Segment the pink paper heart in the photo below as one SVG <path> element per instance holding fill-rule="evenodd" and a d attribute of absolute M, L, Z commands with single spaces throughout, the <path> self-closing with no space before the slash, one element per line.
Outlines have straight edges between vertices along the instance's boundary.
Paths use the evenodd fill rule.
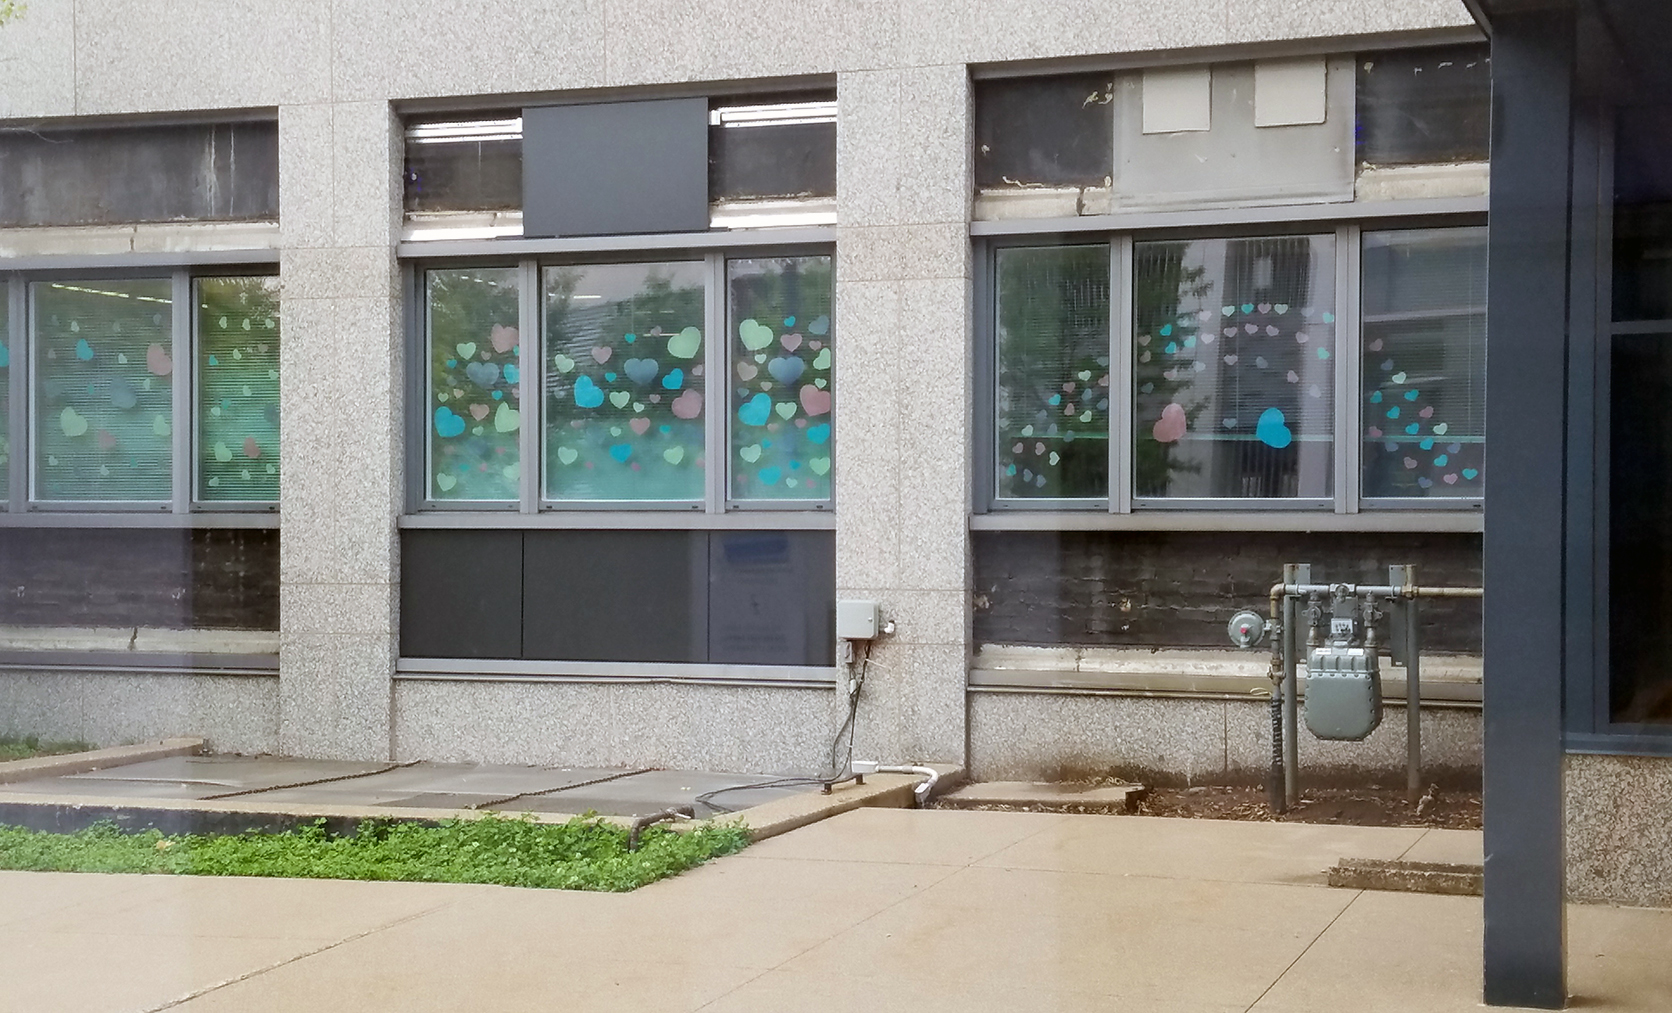
<path fill-rule="evenodd" d="M 692 367 L 690 371 L 693 376 L 699 376 L 703 375 L 704 369 L 702 365 L 697 365 Z"/>
<path fill-rule="evenodd" d="M 1295 340 L 1299 343 L 1304 344 L 1309 341 L 1309 336 L 1304 332 L 1297 332 L 1295 335 Z"/>
<path fill-rule="evenodd" d="M 114 435 L 106 430 L 100 429 L 96 435 L 96 441 L 100 449 L 105 450 L 112 450 L 116 445 L 117 441 Z"/>
<path fill-rule="evenodd" d="M 671 405 L 672 413 L 678 418 L 686 420 L 696 419 L 702 412 L 702 396 L 694 390 L 688 389 L 675 398 Z"/>
<path fill-rule="evenodd" d="M 1200 335 L 1200 340 L 1205 345 L 1212 345 L 1218 336 L 1211 332 L 1202 332 Z"/>
<path fill-rule="evenodd" d="M 243 451 L 246 457 L 252 459 L 260 458 L 261 450 L 254 437 L 246 437 L 243 447 Z"/>
<path fill-rule="evenodd" d="M 1379 428 L 1372 426 L 1367 429 L 1367 434 L 1372 438 L 1381 438 L 1384 434 Z"/>
<path fill-rule="evenodd" d="M 1223 356 L 1223 361 L 1229 366 L 1234 366 L 1238 360 L 1238 356 L 1234 354 Z"/>
<path fill-rule="evenodd" d="M 1036 456 L 1042 455 L 1046 452 L 1046 448 L 1044 442 L 1037 442 L 1034 446 L 1033 451 Z"/>
<path fill-rule="evenodd" d="M 1223 334 L 1227 337 L 1234 337 L 1237 332 L 1237 328 L 1234 326 L 1223 328 Z"/>
<path fill-rule="evenodd" d="M 737 365 L 737 371 L 740 378 L 745 381 L 753 380 L 757 376 L 759 371 L 757 366 L 749 362 L 739 362 Z"/>
<path fill-rule="evenodd" d="M 611 358 L 613 351 L 610 347 L 604 346 L 601 346 L 592 348 L 591 355 L 598 364 L 604 364 Z"/>
<path fill-rule="evenodd" d="M 1280 333 L 1279 329 L 1274 325 L 1268 325 L 1265 329 L 1267 335 L 1271 337 L 1275 337 Z"/>
<path fill-rule="evenodd" d="M 808 384 L 800 388 L 799 399 L 803 409 L 808 416 L 819 416 L 829 413 L 832 403 L 832 397 L 829 391 L 819 389 L 814 385 Z"/>
<path fill-rule="evenodd" d="M 1272 308 L 1272 304 L 1268 303 L 1261 303 L 1256 307 L 1261 314 L 1266 314 L 1270 312 Z"/>
<path fill-rule="evenodd" d="M 1419 416 L 1425 419 L 1432 417 L 1434 410 L 1433 406 L 1426 406 L 1418 412 Z"/>
<path fill-rule="evenodd" d="M 648 429 L 650 425 L 650 420 L 641 416 L 632 419 L 629 423 L 629 427 L 638 435 L 643 435 Z"/>
<path fill-rule="evenodd" d="M 1205 309 L 1199 311 L 1196 315 L 1198 320 L 1202 322 L 1210 321 L 1214 315 L 1213 311 Z"/>
<path fill-rule="evenodd" d="M 153 343 L 148 347 L 146 356 L 147 368 L 154 376 L 166 376 L 171 374 L 173 366 L 171 358 L 159 343 Z"/>
<path fill-rule="evenodd" d="M 820 350 L 823 346 L 823 341 L 813 340 L 808 342 L 808 346 L 811 350 L 816 351 Z"/>
<path fill-rule="evenodd" d="M 1374 351 L 1380 351 L 1384 346 L 1383 339 L 1377 338 L 1368 345 L 1369 350 Z"/>
<path fill-rule="evenodd" d="M 1152 339 L 1150 335 L 1140 335 L 1137 339 L 1138 344 L 1142 346 L 1148 346 Z"/>
<path fill-rule="evenodd" d="M 1292 370 L 1287 372 L 1286 377 L 1287 382 L 1292 383 L 1298 383 L 1298 374 Z"/>
<path fill-rule="evenodd" d="M 652 404 L 660 403 L 661 399 L 661 394 L 651 394 L 648 399 Z"/>
<path fill-rule="evenodd" d="M 1106 374 L 1104 376 L 1100 377 L 1096 384 L 1101 387 L 1108 387 L 1110 383 L 1110 376 Z"/>
<path fill-rule="evenodd" d="M 1455 473 L 1448 473 L 1442 477 L 1442 481 L 1449 485 L 1457 483 L 1458 475 Z"/>
<path fill-rule="evenodd" d="M 1075 382 L 1071 381 L 1063 383 L 1062 390 L 1066 393 L 1071 393 L 1075 390 L 1076 386 Z"/>
<path fill-rule="evenodd" d="M 1244 329 L 1247 334 L 1252 335 L 1258 331 L 1258 325 L 1252 323 L 1244 324 Z"/>
<path fill-rule="evenodd" d="M 469 413 L 478 421 L 485 419 L 489 412 L 488 406 L 484 404 L 473 404 L 469 406 Z"/>
<path fill-rule="evenodd" d="M 1024 443 L 1018 442 L 1012 446 L 1012 452 L 1016 454 L 1021 454 L 1024 449 Z"/>
<path fill-rule="evenodd" d="M 508 352 L 518 344 L 518 328 L 494 324 L 490 332 L 490 342 L 495 351 L 501 353 Z"/>
<path fill-rule="evenodd" d="M 1152 427 L 1152 436 L 1158 443 L 1172 443 L 1182 438 L 1187 428 L 1187 420 L 1183 407 L 1176 403 L 1170 403 L 1163 408 L 1160 418 Z"/>
<path fill-rule="evenodd" d="M 1403 464 L 1406 469 L 1413 469 L 1417 467 L 1418 462 L 1414 459 L 1406 456 L 1402 461 Z"/>
<path fill-rule="evenodd" d="M 799 333 L 790 332 L 785 334 L 780 337 L 780 343 L 786 351 L 793 352 L 801 346 L 803 339 Z"/>

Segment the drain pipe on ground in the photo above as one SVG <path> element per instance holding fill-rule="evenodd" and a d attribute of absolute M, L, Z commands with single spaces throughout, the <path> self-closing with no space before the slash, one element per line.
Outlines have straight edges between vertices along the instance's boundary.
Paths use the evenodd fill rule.
<path fill-rule="evenodd" d="M 875 761 L 852 761 L 850 772 L 860 779 L 869 774 L 881 773 L 913 775 L 924 777 L 923 781 L 914 786 L 913 793 L 916 807 L 922 808 L 929 799 L 940 775 L 937 771 L 930 767 L 909 765 L 881 765 Z"/>

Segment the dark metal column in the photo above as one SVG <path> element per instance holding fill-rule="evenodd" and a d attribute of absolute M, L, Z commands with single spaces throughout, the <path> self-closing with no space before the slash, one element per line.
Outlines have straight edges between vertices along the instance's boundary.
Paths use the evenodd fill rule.
<path fill-rule="evenodd" d="M 1486 493 L 1484 643 L 1485 669 L 1485 871 L 1484 998 L 1488 1004 L 1560 1009 L 1566 1002 L 1562 774 L 1564 603 L 1564 466 L 1567 420 L 1566 354 L 1569 278 L 1570 119 L 1574 21 L 1571 11 L 1547 9 L 1498 14 L 1493 20 L 1493 94 L 1487 393 L 1490 468 Z"/>

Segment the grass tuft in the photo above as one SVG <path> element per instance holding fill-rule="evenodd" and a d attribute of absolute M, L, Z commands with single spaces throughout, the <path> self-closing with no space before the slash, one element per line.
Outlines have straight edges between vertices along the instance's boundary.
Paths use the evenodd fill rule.
<path fill-rule="evenodd" d="M 364 821 L 353 836 L 328 835 L 322 821 L 295 831 L 217 836 L 168 836 L 154 830 L 129 834 L 106 822 L 76 833 L 61 834 L 0 827 L 0 870 L 250 876 L 469 883 L 617 892 L 628 891 L 742 849 L 748 842 L 747 830 L 738 823 L 700 825 L 682 833 L 654 826 L 642 832 L 638 851 L 627 851 L 628 830 L 594 818 L 577 818 L 562 824 L 540 824 L 525 816 L 512 818 L 495 814 L 476 819 L 449 820 L 433 825 Z"/>
<path fill-rule="evenodd" d="M 86 751 L 95 748 L 90 744 L 78 741 L 42 741 L 36 736 L 14 737 L 0 736 L 0 762 Z"/>

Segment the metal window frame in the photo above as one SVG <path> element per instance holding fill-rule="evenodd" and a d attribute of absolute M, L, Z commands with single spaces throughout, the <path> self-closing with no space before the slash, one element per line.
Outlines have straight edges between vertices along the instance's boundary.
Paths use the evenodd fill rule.
<path fill-rule="evenodd" d="M 204 502 L 196 499 L 197 400 L 195 360 L 198 348 L 195 303 L 198 278 L 277 275 L 277 262 L 264 251 L 138 257 L 46 258 L 12 261 L 0 275 L 6 285 L 10 362 L 8 373 L 8 432 L 10 443 L 7 497 L 0 504 L 0 527 L 50 527 L 277 528 L 279 524 L 277 501 Z M 39 500 L 35 495 L 36 309 L 30 286 L 55 281 L 91 281 L 168 280 L 170 287 L 170 353 L 175 364 L 170 376 L 171 477 L 169 498 L 159 500 L 109 501 Z"/>
<path fill-rule="evenodd" d="M 973 361 L 977 384 L 973 530 L 1309 530 L 1481 532 L 1484 501 L 1480 497 L 1368 498 L 1362 495 L 1361 407 L 1357 397 L 1363 364 L 1362 241 L 1364 232 L 1475 227 L 1483 225 L 1484 198 L 1439 199 L 1176 212 L 1130 212 L 1073 219 L 973 222 L 976 320 L 972 321 Z M 1134 249 L 1137 242 L 1328 234 L 1334 239 L 1336 338 L 1332 495 L 1320 498 L 1266 499 L 1135 497 L 1132 447 L 1137 424 L 1132 417 Z M 1000 249 L 1056 245 L 1095 245 L 1101 241 L 1111 248 L 1110 358 L 1115 402 L 1110 417 L 1110 489 L 1107 498 L 1032 500 L 999 497 L 996 493 L 997 302 L 995 257 Z"/>
<path fill-rule="evenodd" d="M 690 235 L 401 243 L 403 300 L 408 310 L 404 345 L 413 361 L 424 366 L 406 371 L 407 476 L 402 528 L 691 529 L 833 529 L 834 496 L 819 500 L 738 500 L 731 496 L 727 264 L 734 259 L 827 257 L 835 279 L 834 229 L 808 228 Z M 726 464 L 706 468 L 701 500 L 553 500 L 545 498 L 546 405 L 544 270 L 550 266 L 697 263 L 703 267 L 705 341 L 701 390 L 705 400 L 705 458 Z M 522 466 L 517 501 L 448 501 L 429 498 L 428 274 L 432 271 L 515 267 L 519 281 L 519 393 L 522 421 L 518 443 Z M 833 364 L 831 385 L 834 416 L 837 369 Z"/>

